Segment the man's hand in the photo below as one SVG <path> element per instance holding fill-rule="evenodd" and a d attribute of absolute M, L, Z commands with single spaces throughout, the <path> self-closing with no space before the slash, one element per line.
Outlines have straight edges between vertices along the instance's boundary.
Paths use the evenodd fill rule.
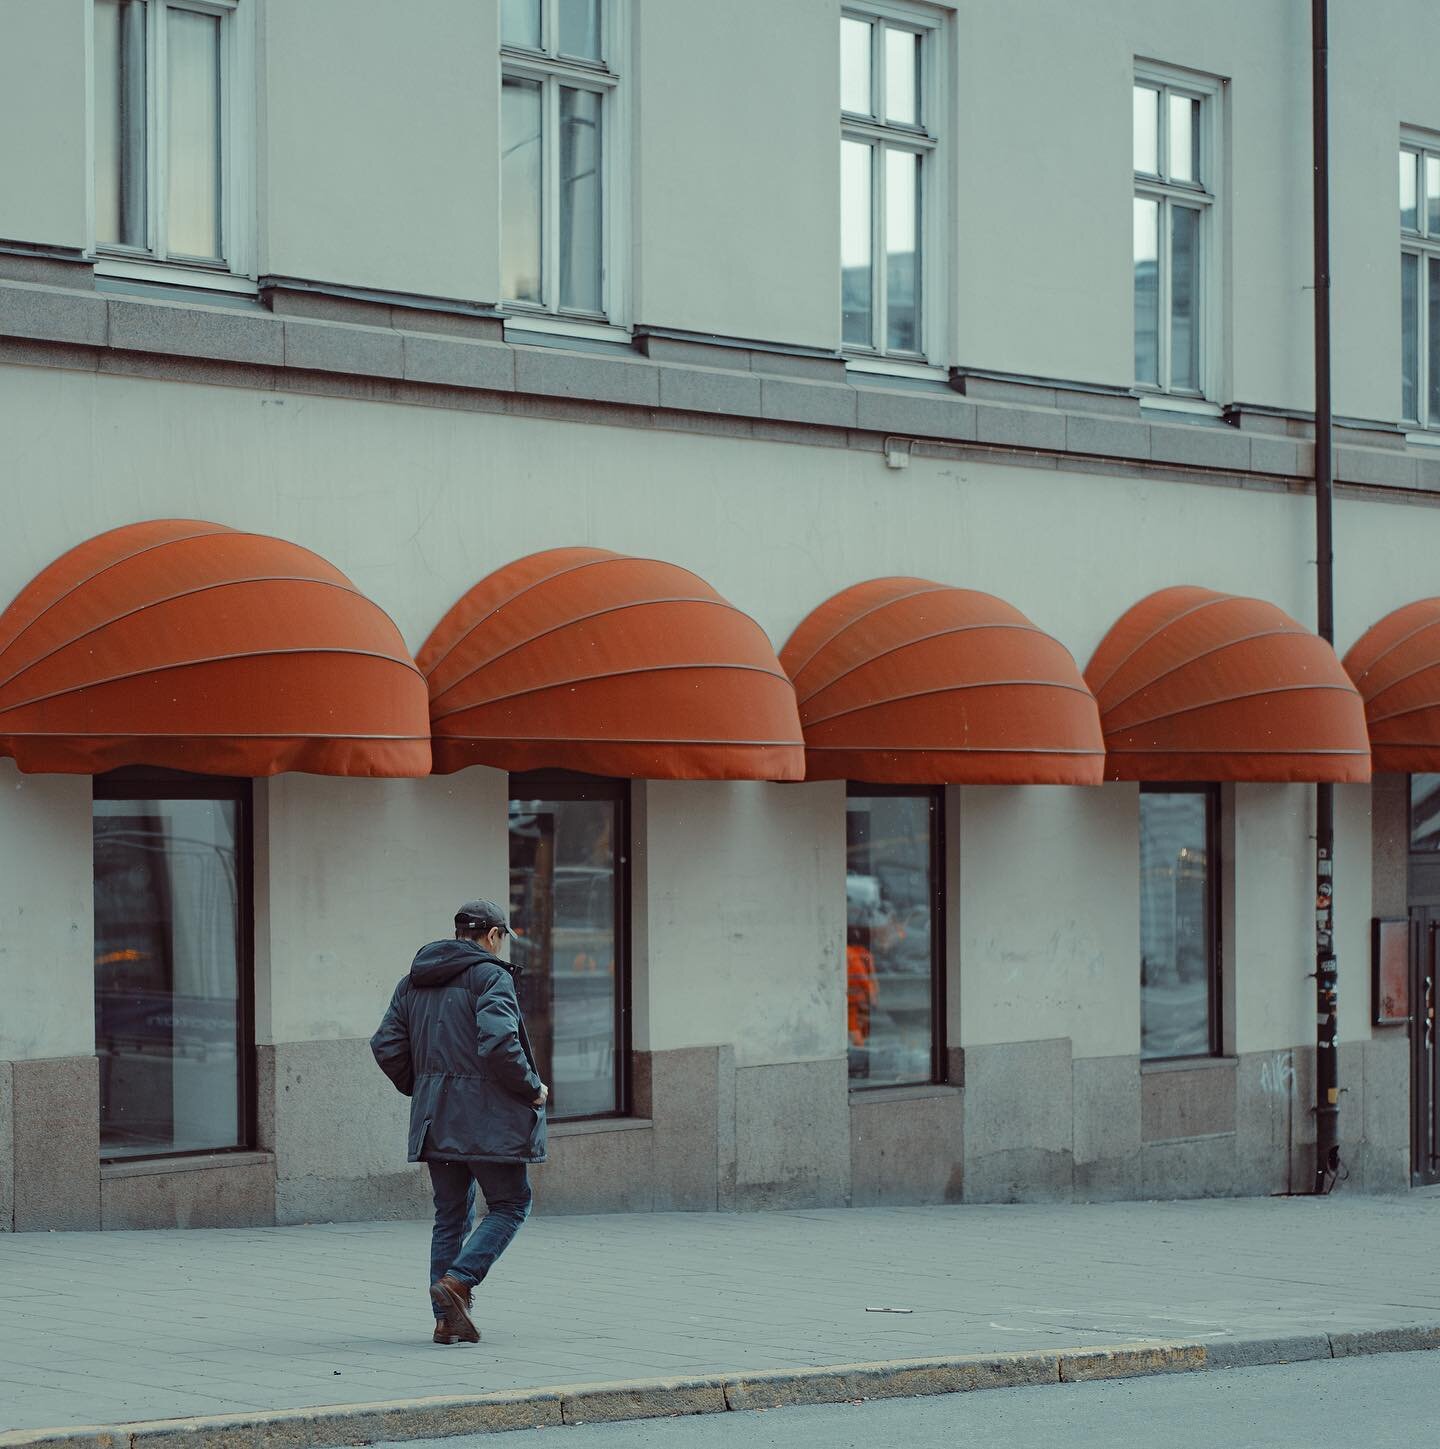
<path fill-rule="evenodd" d="M 549 1090 L 548 1086 L 542 1082 L 539 1095 L 534 1100 L 532 1105 L 537 1108 L 541 1108 L 546 1104 L 549 1094 Z"/>

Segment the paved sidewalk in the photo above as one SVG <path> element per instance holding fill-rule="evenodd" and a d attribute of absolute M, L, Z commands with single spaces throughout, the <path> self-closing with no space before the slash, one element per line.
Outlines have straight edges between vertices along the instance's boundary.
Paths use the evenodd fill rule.
<path fill-rule="evenodd" d="M 476 1298 L 482 1345 L 434 1347 L 425 1289 L 428 1229 L 420 1223 L 348 1224 L 262 1229 L 0 1236 L 0 1431 L 289 1409 L 579 1383 L 1180 1339 L 1220 1346 L 1231 1340 L 1386 1329 L 1440 1321 L 1440 1192 L 1393 1198 L 1269 1199 L 1111 1205 L 972 1207 L 533 1219 Z"/>

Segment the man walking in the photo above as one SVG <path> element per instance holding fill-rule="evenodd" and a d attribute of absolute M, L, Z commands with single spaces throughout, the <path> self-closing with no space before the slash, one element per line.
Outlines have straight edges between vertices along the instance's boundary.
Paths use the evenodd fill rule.
<path fill-rule="evenodd" d="M 408 1160 L 427 1162 L 435 1205 L 430 1281 L 436 1343 L 479 1342 L 480 1335 L 469 1315 L 473 1285 L 482 1281 L 528 1217 L 532 1200 L 526 1165 L 545 1161 L 547 1086 L 539 1080 L 513 983 L 520 970 L 497 955 L 509 930 L 502 910 L 492 901 L 476 900 L 465 903 L 455 915 L 455 938 L 425 944 L 394 991 L 388 1010 L 370 1044 L 378 1064 L 401 1092 L 411 1098 Z M 484 1195 L 487 1213 L 466 1241 L 476 1184 Z"/>

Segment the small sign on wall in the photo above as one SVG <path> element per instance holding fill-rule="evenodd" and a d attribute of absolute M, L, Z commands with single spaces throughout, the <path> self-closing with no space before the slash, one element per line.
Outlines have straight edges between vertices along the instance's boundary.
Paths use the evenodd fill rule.
<path fill-rule="evenodd" d="M 1381 1026 L 1404 1025 L 1410 1020 L 1410 976 L 1409 943 L 1410 933 L 1408 920 L 1376 918 L 1372 922 L 1373 987 L 1372 992 L 1374 1024 Z"/>

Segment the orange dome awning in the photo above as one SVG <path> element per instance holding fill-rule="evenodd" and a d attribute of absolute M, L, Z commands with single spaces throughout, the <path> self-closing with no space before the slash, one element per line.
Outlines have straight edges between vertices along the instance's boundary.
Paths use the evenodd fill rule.
<path fill-rule="evenodd" d="M 12 756 L 23 771 L 92 774 L 124 766 L 165 767 L 210 774 L 265 776 L 285 771 L 358 776 L 419 776 L 430 771 L 424 684 L 393 621 L 332 565 L 294 543 L 195 520 L 158 520 L 119 527 L 75 547 L 39 573 L 0 616 L 0 754 Z"/>
<path fill-rule="evenodd" d="M 1440 597 L 1413 602 L 1388 614 L 1365 633 L 1346 654 L 1343 665 L 1363 698 L 1374 770 L 1397 772 L 1440 772 Z"/>
<path fill-rule="evenodd" d="M 1126 612 L 1102 640 L 1085 673 L 1098 702 L 1107 748 L 1106 778 L 1115 780 L 1178 781 L 1362 782 L 1370 778 L 1370 758 L 1361 700 L 1328 643 L 1267 601 L 1181 585 L 1153 593 Z"/>
<path fill-rule="evenodd" d="M 516 771 L 550 767 L 629 778 L 800 780 L 804 773 L 802 742 L 793 692 L 764 631 L 696 575 L 675 565 L 584 546 L 540 552 L 502 567 L 468 591 L 441 620 L 417 656 L 429 684 L 435 771 L 444 774 L 475 764 Z"/>
<path fill-rule="evenodd" d="M 795 686 L 806 743 L 808 777 L 896 784 L 1100 784 L 1105 752 L 1095 703 L 1070 653 L 1012 606 L 990 595 L 915 578 L 887 577 L 856 585 L 835 595 L 802 620 L 780 656 Z"/>

